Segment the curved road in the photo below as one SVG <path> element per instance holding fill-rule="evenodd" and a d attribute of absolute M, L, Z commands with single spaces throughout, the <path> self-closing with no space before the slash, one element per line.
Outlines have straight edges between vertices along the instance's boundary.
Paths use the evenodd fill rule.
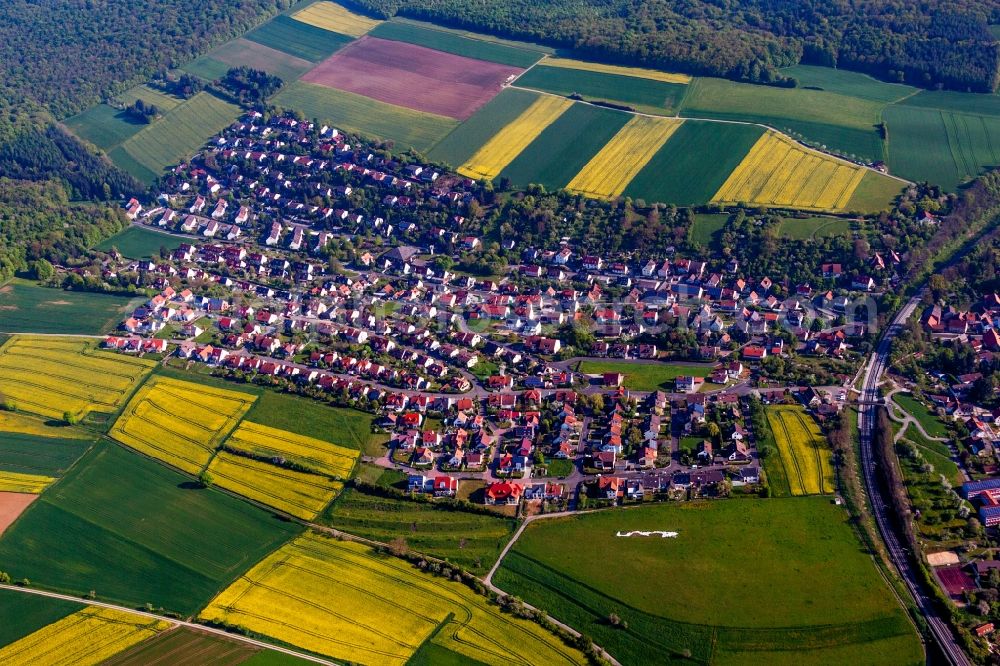
<path fill-rule="evenodd" d="M 913 314 L 923 295 L 923 290 L 907 302 L 894 318 L 871 357 L 865 369 L 858 417 L 862 470 L 875 520 L 890 556 L 907 587 L 920 613 L 926 618 L 933 638 L 949 663 L 955 666 L 968 666 L 970 662 L 959 645 L 947 622 L 939 616 L 933 602 L 925 592 L 919 577 L 889 520 L 888 512 L 890 508 L 877 481 L 872 438 L 877 410 L 882 401 L 878 387 L 887 366 L 893 338 L 902 330 L 904 324 Z"/>

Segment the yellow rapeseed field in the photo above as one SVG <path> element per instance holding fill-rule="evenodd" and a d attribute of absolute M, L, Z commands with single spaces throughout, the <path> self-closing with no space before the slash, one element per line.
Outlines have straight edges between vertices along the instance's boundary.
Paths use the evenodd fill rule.
<path fill-rule="evenodd" d="M 0 432 L 36 435 L 42 437 L 73 439 L 89 439 L 88 435 L 78 430 L 59 426 L 49 426 L 39 419 L 15 412 L 0 412 Z"/>
<path fill-rule="evenodd" d="M 137 358 L 94 350 L 91 342 L 61 338 L 34 338 L 30 336 L 16 336 L 0 349 L 0 390 L 22 410 L 49 418 L 61 418 L 67 411 L 82 419 L 89 411 L 112 412 L 120 406 L 126 397 L 149 372 L 155 363 Z"/>
<path fill-rule="evenodd" d="M 485 144 L 464 164 L 457 169 L 459 173 L 473 179 L 492 180 L 520 154 L 544 130 L 572 106 L 572 101 L 554 95 L 542 95 L 516 119 L 504 127 Z"/>
<path fill-rule="evenodd" d="M 835 488 L 831 449 L 815 421 L 799 406 L 780 406 L 767 408 L 768 422 L 774 436 L 781 460 L 793 495 L 826 494 L 834 492 Z"/>
<path fill-rule="evenodd" d="M 330 503 L 343 488 L 343 483 L 324 476 L 297 471 L 221 451 L 213 459 L 208 469 L 216 485 L 305 520 L 311 520 Z"/>
<path fill-rule="evenodd" d="M 191 474 L 200 473 L 218 446 L 237 424 L 256 399 L 254 395 L 158 376 L 152 378 L 136 393 L 108 434 L 121 443 Z"/>
<path fill-rule="evenodd" d="M 353 37 L 359 37 L 367 33 L 382 22 L 352 12 L 338 4 L 322 0 L 311 5 L 293 14 L 292 18 L 317 27 Z"/>
<path fill-rule="evenodd" d="M 642 78 L 664 82 L 686 84 L 691 82 L 691 76 L 684 74 L 663 72 L 650 69 L 602 64 L 558 57 L 546 57 L 539 63 L 547 66 L 558 67 Z"/>
<path fill-rule="evenodd" d="M 226 447 L 258 455 L 284 458 L 322 474 L 337 478 L 345 479 L 349 477 L 359 454 L 358 450 L 340 446 L 318 439 L 247 421 L 243 421 L 226 442 Z"/>
<path fill-rule="evenodd" d="M 565 189 L 589 196 L 601 198 L 613 198 L 621 195 L 629 183 L 646 165 L 682 123 L 684 120 L 644 116 L 634 116 L 587 164 L 569 183 Z"/>
<path fill-rule="evenodd" d="M 95 665 L 169 628 L 170 623 L 112 609 L 89 606 L 0 649 L 0 663 L 10 666 L 89 666 Z"/>
<path fill-rule="evenodd" d="M 55 481 L 55 478 L 46 476 L 19 473 L 4 471 L 0 471 L 0 491 L 5 492 L 10 492 L 39 494 L 49 485 Z"/>
<path fill-rule="evenodd" d="M 337 660 L 402 666 L 428 637 L 437 632 L 432 642 L 469 658 L 497 666 L 584 663 L 584 656 L 535 624 L 507 615 L 461 584 L 421 572 L 406 561 L 377 553 L 368 546 L 307 533 L 267 557 L 223 592 L 200 614 L 202 619 L 234 624 Z"/>
<path fill-rule="evenodd" d="M 755 144 L 713 197 L 713 201 L 721 203 L 745 203 L 837 212 L 844 210 L 865 174 L 865 168 L 840 161 L 805 147 L 785 136 L 769 130 Z"/>

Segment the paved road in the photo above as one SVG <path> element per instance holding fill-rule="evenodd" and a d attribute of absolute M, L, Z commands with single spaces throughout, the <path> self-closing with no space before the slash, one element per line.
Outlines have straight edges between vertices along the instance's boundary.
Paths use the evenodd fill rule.
<path fill-rule="evenodd" d="M 859 426 L 862 470 L 875 520 L 890 556 L 907 587 L 920 613 L 927 619 L 933 639 L 952 666 L 968 666 L 970 662 L 959 645 L 947 622 L 940 617 L 932 601 L 926 593 L 903 545 L 889 521 L 888 511 L 890 507 L 878 482 L 873 450 L 872 434 L 878 407 L 881 400 L 879 393 L 879 384 L 888 364 L 892 341 L 915 310 L 922 297 L 922 291 L 909 300 L 893 320 L 868 362 L 864 374 L 858 420 Z"/>

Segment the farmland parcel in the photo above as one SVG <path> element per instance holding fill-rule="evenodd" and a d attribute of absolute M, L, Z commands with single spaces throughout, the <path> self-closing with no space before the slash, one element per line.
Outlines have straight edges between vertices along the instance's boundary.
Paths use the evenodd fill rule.
<path fill-rule="evenodd" d="M 67 333 L 78 334 L 100 334 L 111 330 L 125 315 L 137 300 L 118 296 L 61 290 L 38 286 L 27 282 L 15 280 L 0 288 L 0 333 L 29 332 L 51 334 Z"/>
<path fill-rule="evenodd" d="M 499 92 L 504 81 L 522 71 L 513 67 L 448 54 L 401 42 L 379 39 L 366 36 L 343 49 L 303 76 L 302 81 L 326 86 L 358 94 L 391 104 L 457 119 L 466 119 Z"/>
<path fill-rule="evenodd" d="M 537 93 L 513 88 L 506 88 L 499 94 L 437 144 L 428 154 L 429 159 L 454 167 L 466 162 L 500 130 L 516 120 L 540 97 Z"/>
<path fill-rule="evenodd" d="M 781 494 L 803 495 L 812 494 L 828 494 L 835 491 L 835 484 L 831 449 L 815 421 L 798 406 L 777 406 L 767 408 L 767 419 L 778 451 L 765 459 L 767 471 L 771 474 L 775 491 Z"/>
<path fill-rule="evenodd" d="M 118 441 L 145 454 L 159 459 L 183 471 L 196 475 L 201 472 L 220 443 L 236 425 L 256 399 L 254 395 L 210 387 L 160 376 L 155 376 L 142 387 L 126 407 L 109 434 Z"/>
<path fill-rule="evenodd" d="M 350 37 L 317 27 L 284 15 L 279 15 L 259 28 L 245 35 L 247 39 L 311 62 L 317 62 L 325 58 L 352 41 Z"/>
<path fill-rule="evenodd" d="M 589 100 L 620 102 L 643 111 L 654 113 L 674 112 L 686 89 L 685 84 L 643 77 L 572 67 L 551 67 L 547 59 L 523 74 L 516 82 L 517 86 L 566 95 L 579 95 Z"/>
<path fill-rule="evenodd" d="M 422 26 L 408 22 L 392 21 L 383 23 L 370 32 L 373 37 L 404 42 L 426 47 L 437 51 L 479 60 L 507 65 L 523 69 L 529 67 L 539 60 L 542 54 L 531 45 L 517 46 L 510 43 L 500 43 L 496 40 L 484 37 L 468 35 L 460 35 L 450 30 Z"/>
<path fill-rule="evenodd" d="M 310 61 L 290 55 L 281 51 L 247 39 L 238 39 L 225 44 L 209 54 L 185 66 L 183 70 L 210 81 L 223 77 L 230 67 L 246 66 L 261 70 L 276 76 L 288 83 L 313 66 Z"/>
<path fill-rule="evenodd" d="M 75 339 L 15 336 L 0 348 L 0 390 L 22 410 L 47 417 L 60 419 L 67 413 L 81 419 L 91 411 L 110 413 L 116 411 L 154 366 L 154 362 L 94 350 L 94 342 Z"/>
<path fill-rule="evenodd" d="M 167 629 L 170 625 L 167 621 L 153 619 L 121 611 L 91 606 L 72 614 L 5 647 L 0 650 L 0 664 L 35 666 L 40 663 L 49 664 L 71 663 L 82 666 L 98 665 L 108 658 Z"/>
<path fill-rule="evenodd" d="M 179 627 L 172 630 L 164 632 L 144 642 L 105 661 L 103 666 L 201 666 L 208 663 L 214 666 L 239 666 L 261 651 L 250 645 L 185 627 Z"/>
<path fill-rule="evenodd" d="M 4 622 L 0 623 L 0 646 L 6 646 L 22 638 L 79 610 L 81 605 L 78 603 L 18 592 L 0 589 L 0 617 L 4 617 Z"/>
<path fill-rule="evenodd" d="M 322 0 L 292 14 L 294 19 L 323 29 L 354 37 L 361 37 L 382 22 L 355 13 L 338 4 L 324 0 Z"/>
<path fill-rule="evenodd" d="M 458 659 L 498 665 L 581 663 L 584 656 L 538 626 L 504 613 L 459 583 L 426 575 L 405 561 L 379 554 L 367 546 L 307 534 L 270 555 L 222 593 L 201 614 L 201 618 L 240 626 L 333 658 L 363 663 L 405 664 L 427 639 Z"/>
<path fill-rule="evenodd" d="M 115 445 L 100 443 L 57 484 L 51 487 L 0 537 L 0 561 L 13 578 L 29 577 L 33 584 L 80 596 L 94 590 L 99 598 L 133 606 L 149 603 L 182 613 L 192 613 L 205 604 L 217 591 L 282 542 L 299 531 L 295 525 L 281 521 L 246 502 L 215 490 L 203 489 L 184 476 L 160 464 Z"/>
<path fill-rule="evenodd" d="M 535 523 L 526 530 L 493 580 L 505 592 L 517 595 L 589 635 L 625 665 L 647 663 L 651 649 L 666 657 L 686 655 L 700 663 L 773 663 L 777 653 L 795 657 L 795 663 L 923 663 L 920 644 L 912 627 L 853 534 L 845 512 L 824 497 L 671 504 L 597 513 Z M 617 536 L 628 531 L 655 529 L 678 531 L 674 539 Z M 611 612 L 629 624 L 626 632 L 605 621 Z M 565 548 L 568 543 L 588 543 L 586 549 Z M 753 553 L 752 563 L 737 553 Z M 740 593 L 732 593 L 737 580 Z"/>

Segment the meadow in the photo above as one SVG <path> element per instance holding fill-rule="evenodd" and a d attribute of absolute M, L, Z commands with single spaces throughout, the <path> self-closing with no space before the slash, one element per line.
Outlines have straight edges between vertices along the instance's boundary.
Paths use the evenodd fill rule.
<path fill-rule="evenodd" d="M 184 67 L 184 70 L 209 81 L 222 78 L 231 67 L 246 66 L 261 70 L 280 78 L 285 82 L 292 81 L 314 65 L 309 61 L 247 39 L 238 39 L 227 43 L 215 50 Z"/>
<path fill-rule="evenodd" d="M 673 390 L 675 377 L 686 376 L 707 377 L 712 371 L 714 366 L 710 364 L 697 364 L 685 365 L 650 362 L 640 363 L 625 361 L 588 361 L 580 361 L 577 371 L 586 374 L 621 373 L 625 375 L 624 386 L 632 390 L 641 391 Z"/>
<path fill-rule="evenodd" d="M 401 147 L 412 147 L 423 153 L 450 133 L 458 124 L 454 119 L 416 111 L 411 109 L 382 102 L 360 95 L 319 85 L 298 81 L 285 86 L 271 101 L 282 108 L 298 110 L 307 117 L 329 122 L 342 129 L 393 142 Z"/>
<path fill-rule="evenodd" d="M 565 112 L 572 107 L 572 102 L 558 97 L 550 96 L 539 96 L 516 118 L 504 126 L 464 163 L 458 169 L 459 173 L 473 179 L 492 180 L 502 171 L 533 141 Z"/>
<path fill-rule="evenodd" d="M 361 37 L 382 22 L 353 12 L 341 5 L 324 0 L 320 0 L 292 14 L 292 18 L 319 28 L 352 37 Z"/>
<path fill-rule="evenodd" d="M 718 214 L 695 214 L 692 224 L 689 231 L 689 238 L 692 242 L 706 247 L 710 247 L 714 248 L 718 247 L 718 238 L 731 216 L 725 213 Z"/>
<path fill-rule="evenodd" d="M 167 113 L 159 120 L 130 137 L 108 155 L 119 167 L 130 171 L 135 177 L 149 182 L 149 173 L 159 176 L 166 167 L 176 164 L 199 149 L 213 135 L 235 121 L 241 112 L 238 107 L 208 92 L 201 92 Z M 134 163 L 142 165 L 143 171 L 135 171 Z M 126 155 L 129 159 L 122 159 L 122 155 Z"/>
<path fill-rule="evenodd" d="M 373 416 L 355 409 L 334 407 L 305 398 L 273 391 L 262 390 L 253 408 L 247 415 L 247 421 L 291 432 L 309 438 L 314 438 L 335 444 L 334 450 L 344 453 L 343 449 L 354 449 L 366 452 L 377 441 L 383 440 L 385 436 L 372 433 Z"/>
<path fill-rule="evenodd" d="M 405 664 L 427 639 L 460 658 L 472 659 L 489 665 L 583 663 L 583 656 L 537 625 L 504 613 L 460 583 L 427 575 L 405 561 L 381 554 L 362 544 L 306 534 L 271 554 L 213 600 L 199 618 L 238 626 L 335 659 L 362 663 Z"/>
<path fill-rule="evenodd" d="M 949 433 L 947 428 L 944 423 L 921 402 L 916 399 L 912 394 L 900 393 L 893 396 L 892 400 L 915 419 L 918 421 L 928 435 L 932 437 L 948 437 Z"/>
<path fill-rule="evenodd" d="M 767 419 L 777 448 L 777 458 L 773 453 L 765 458 L 767 470 L 781 465 L 781 472 L 775 475 L 772 485 L 777 495 L 793 495 L 830 494 L 836 490 L 831 449 L 815 421 L 799 406 L 775 406 L 766 408 Z M 787 483 L 787 489 L 781 486 L 778 478 L 784 478 Z"/>
<path fill-rule="evenodd" d="M 664 145 L 683 122 L 671 119 L 645 116 L 633 116 L 631 120 L 608 142 L 566 186 L 569 191 L 599 198 L 614 198 L 620 196 L 631 181 L 648 163 L 656 152 Z"/>
<path fill-rule="evenodd" d="M 30 594 L 0 589 L 0 617 L 4 617 L 4 622 L 0 623 L 0 646 L 5 646 L 15 642 L 42 628 L 58 621 L 80 609 L 80 604 L 72 602 Z"/>
<path fill-rule="evenodd" d="M 766 663 L 775 654 L 795 655 L 796 663 L 831 663 L 843 658 L 856 663 L 876 663 L 890 655 L 895 663 L 922 664 L 921 645 L 913 629 L 853 533 L 846 513 L 824 497 L 669 504 L 603 512 L 538 522 L 528 527 L 494 578 L 494 584 L 585 632 L 624 664 L 647 663 L 651 649 L 667 659 L 685 656 L 698 663 Z M 619 532 L 652 529 L 678 531 L 677 539 L 616 537 Z M 626 631 L 611 626 L 605 619 L 613 612 L 629 625 Z M 588 543 L 587 549 L 566 548 L 570 543 Z M 754 553 L 751 562 L 735 553 Z"/>
<path fill-rule="evenodd" d="M 33 333 L 56 334 L 64 333 L 83 334 L 102 334 L 114 329 L 124 317 L 139 301 L 135 298 L 84 292 L 76 292 L 44 287 L 23 280 L 14 280 L 0 287 L 0 333 Z"/>
<path fill-rule="evenodd" d="M 373 37 L 404 42 L 437 50 L 442 52 L 474 59 L 522 68 L 530 67 L 542 57 L 542 53 L 528 48 L 522 48 L 487 39 L 482 39 L 459 35 L 451 31 L 439 30 L 406 22 L 389 21 L 380 24 L 368 33 Z"/>
<path fill-rule="evenodd" d="M 155 362 L 96 350 L 96 341 L 65 338 L 37 337 L 19 335 L 12 338 L 0 348 L 0 390 L 22 410 L 54 419 L 62 419 L 67 412 L 77 419 L 82 419 L 90 412 L 112 413 L 118 409 L 154 366 Z"/>
<path fill-rule="evenodd" d="M 686 84 L 604 71 L 561 66 L 549 66 L 547 59 L 526 72 L 515 81 L 516 86 L 564 95 L 577 94 L 588 100 L 616 102 L 654 113 L 674 113 L 686 89 Z"/>
<path fill-rule="evenodd" d="M 251 407 L 256 396 L 236 391 L 212 388 L 201 385 L 155 375 L 135 394 L 109 432 L 110 436 L 129 447 L 160 460 L 190 474 L 198 475 L 209 461 L 218 446 Z"/>
<path fill-rule="evenodd" d="M 170 628 L 170 623 L 108 608 L 88 606 L 0 649 L 0 662 L 12 666 L 34 666 L 39 663 L 54 664 L 71 663 L 81 666 L 93 666 L 101 663 L 106 659 Z"/>
<path fill-rule="evenodd" d="M 297 20 L 285 15 L 279 15 L 259 28 L 246 34 L 243 38 L 283 52 L 289 55 L 312 62 L 319 62 L 351 42 L 352 38 Z"/>
<path fill-rule="evenodd" d="M 93 144 L 98 148 L 107 152 L 111 150 L 148 125 L 133 119 L 124 111 L 106 104 L 98 104 L 76 115 L 65 120 L 64 124 L 77 136 Z"/>
<path fill-rule="evenodd" d="M 540 184 L 551 191 L 564 187 L 589 161 L 630 119 L 629 114 L 584 104 L 574 104 L 549 125 L 515 158 L 499 174 L 518 186 Z"/>
<path fill-rule="evenodd" d="M 156 89 L 147 84 L 142 84 L 127 91 L 118 97 L 117 102 L 125 106 L 129 106 L 140 100 L 147 105 L 155 106 L 161 114 L 170 110 L 181 104 L 183 100 Z"/>
<path fill-rule="evenodd" d="M 255 647 L 215 635 L 197 631 L 184 627 L 179 627 L 169 631 L 163 632 L 126 651 L 121 652 L 105 661 L 103 666 L 201 666 L 209 663 L 213 666 L 238 666 L 260 652 Z"/>
<path fill-rule="evenodd" d="M 435 557 L 447 560 L 478 574 L 485 573 L 493 564 L 516 527 L 514 521 L 503 517 L 451 510 L 435 504 L 383 497 L 364 489 L 347 488 L 324 515 L 322 522 L 347 533 L 386 543 L 398 537 L 404 538 L 411 549 Z"/>
<path fill-rule="evenodd" d="M 245 502 L 221 492 L 202 488 L 185 476 L 121 447 L 101 442 L 61 480 L 40 497 L 0 539 L 0 560 L 13 578 L 29 578 L 34 585 L 74 595 L 95 591 L 99 599 L 134 606 L 146 603 L 185 614 L 194 612 L 247 568 L 300 530 L 296 525 L 282 521 Z"/>
<path fill-rule="evenodd" d="M 428 158 L 454 168 L 464 164 L 497 134 L 520 117 L 540 98 L 538 94 L 514 88 L 507 88 L 488 102 L 467 120 L 457 127 L 428 152 Z"/>
<path fill-rule="evenodd" d="M 109 251 L 115 247 L 123 256 L 133 259 L 145 259 L 155 257 L 159 257 L 161 248 L 166 248 L 169 252 L 175 249 L 185 242 L 184 238 L 169 235 L 130 225 L 127 229 L 107 239 L 97 246 L 96 250 Z"/>
<path fill-rule="evenodd" d="M 778 237 L 799 240 L 816 239 L 826 237 L 849 235 L 852 229 L 853 221 L 849 219 L 832 217 L 810 217 L 804 218 L 784 217 L 778 229 Z"/>
<path fill-rule="evenodd" d="M 828 67 L 805 65 L 797 65 L 781 70 L 785 74 L 798 79 L 800 89 L 815 89 L 883 103 L 899 102 L 919 92 L 919 89 L 903 84 L 885 82 L 860 73 Z"/>

